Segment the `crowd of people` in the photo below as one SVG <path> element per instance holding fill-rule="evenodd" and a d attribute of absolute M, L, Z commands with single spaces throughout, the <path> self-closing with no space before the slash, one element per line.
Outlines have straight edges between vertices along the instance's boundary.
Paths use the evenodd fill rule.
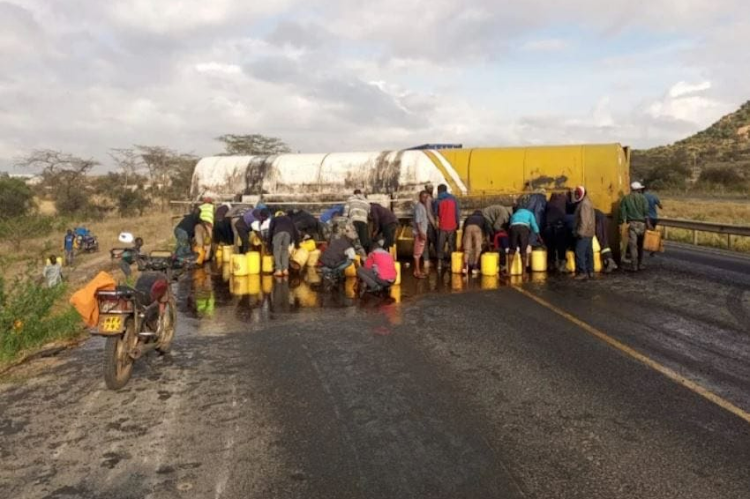
<path fill-rule="evenodd" d="M 584 186 L 579 186 L 569 192 L 554 192 L 549 197 L 542 191 L 527 193 L 518 198 L 513 206 L 495 204 L 474 210 L 462 220 L 460 204 L 443 183 L 436 190 L 428 183 L 415 201 L 412 215 L 413 247 L 413 276 L 418 279 L 426 278 L 433 260 L 439 272 L 449 263 L 452 254 L 457 251 L 457 237 L 462 236 L 464 274 L 475 275 L 479 273 L 482 252 L 496 251 L 505 272 L 518 254 L 524 274 L 529 270 L 531 247 L 547 247 L 548 267 L 557 272 L 568 272 L 567 251 L 575 251 L 575 279 L 584 280 L 594 276 L 594 237 L 598 241 L 604 273 L 617 268 L 609 242 L 609 218 L 594 206 Z M 369 201 L 359 188 L 344 203 L 324 209 L 319 218 L 304 210 L 275 211 L 263 204 L 250 207 L 225 203 L 216 207 L 211 199 L 206 199 L 179 222 L 174 231 L 178 257 L 195 256 L 199 264 L 211 257 L 211 245 L 232 245 L 239 240 L 239 253 L 264 250 L 274 255 L 274 276 L 282 278 L 290 274 L 290 251 L 309 239 L 321 244 L 320 267 L 322 275 L 331 282 L 340 278 L 348 267 L 354 264 L 364 289 L 377 291 L 390 287 L 398 276 L 393 249 L 400 221 L 394 212 L 381 204 Z M 635 271 L 643 269 L 643 240 L 646 230 L 656 226 L 661 201 L 638 182 L 633 182 L 630 193 L 622 199 L 617 221 L 628 226 L 628 250 L 623 260 Z"/>

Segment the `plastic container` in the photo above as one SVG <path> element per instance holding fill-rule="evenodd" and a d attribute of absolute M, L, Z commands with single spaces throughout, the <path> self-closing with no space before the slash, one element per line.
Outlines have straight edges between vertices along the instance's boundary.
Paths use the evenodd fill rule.
<path fill-rule="evenodd" d="M 519 252 L 513 253 L 512 260 L 510 265 L 509 274 L 511 276 L 521 276 L 523 273 L 523 260 L 522 256 Z M 507 258 L 511 258 L 510 254 Z"/>
<path fill-rule="evenodd" d="M 456 248 L 459 252 L 463 250 L 463 230 L 459 228 L 456 232 Z"/>
<path fill-rule="evenodd" d="M 237 276 L 245 276 L 249 275 L 248 264 L 248 258 L 244 255 L 240 254 L 238 255 L 232 255 L 232 275 Z"/>
<path fill-rule="evenodd" d="M 348 277 L 356 277 L 357 275 L 356 271 L 356 267 L 354 263 L 350 264 L 345 270 L 345 276 Z M 355 261 L 359 264 L 361 261 L 360 255 L 356 255 L 355 257 Z"/>
<path fill-rule="evenodd" d="M 307 264 L 308 267 L 313 268 L 317 266 L 321 255 L 321 251 L 317 249 L 316 249 L 310 252 L 309 253 Z"/>
<path fill-rule="evenodd" d="M 225 263 L 231 263 L 232 261 L 232 257 L 234 254 L 234 249 L 235 249 L 233 245 L 225 245 L 221 247 L 222 251 L 222 262 Z"/>
<path fill-rule="evenodd" d="M 259 252 L 252 251 L 246 254 L 249 275 L 259 275 L 261 272 L 261 256 Z"/>
<path fill-rule="evenodd" d="M 309 252 L 304 248 L 300 247 L 293 252 L 290 260 L 290 264 L 293 268 L 298 270 L 303 268 L 307 263 L 309 256 Z"/>
<path fill-rule="evenodd" d="M 402 298 L 401 293 L 401 286 L 397 285 L 393 285 L 390 289 L 390 296 L 394 301 L 396 303 L 400 303 Z"/>
<path fill-rule="evenodd" d="M 647 230 L 644 237 L 644 243 L 643 245 L 644 251 L 653 252 L 657 252 L 662 251 L 661 237 L 661 233 L 657 231 Z"/>
<path fill-rule="evenodd" d="M 274 257 L 271 255 L 263 255 L 262 258 L 262 274 L 272 274 L 274 270 Z"/>
<path fill-rule="evenodd" d="M 532 251 L 531 258 L 531 264 L 532 272 L 547 272 L 547 250 L 543 248 L 537 248 Z"/>
<path fill-rule="evenodd" d="M 602 257 L 601 256 L 601 252 L 599 251 L 595 251 L 594 254 L 594 271 L 598 273 L 602 271 L 603 267 Z"/>
<path fill-rule="evenodd" d="M 345 296 L 351 299 L 356 298 L 357 290 L 357 279 L 352 277 L 348 277 L 345 281 Z"/>
<path fill-rule="evenodd" d="M 601 251 L 601 247 L 598 239 L 595 235 L 592 240 L 592 244 L 593 250 L 595 253 Z"/>
<path fill-rule="evenodd" d="M 56 263 L 62 266 L 63 264 L 63 258 L 59 256 L 57 257 L 56 258 Z"/>
<path fill-rule="evenodd" d="M 494 277 L 498 275 L 499 271 L 499 254 L 495 252 L 487 252 L 481 255 L 481 275 L 488 277 Z"/>
<path fill-rule="evenodd" d="M 396 274 L 396 279 L 392 285 L 397 286 L 401 284 L 401 266 L 400 262 L 395 262 Z"/>
<path fill-rule="evenodd" d="M 456 251 L 451 254 L 451 269 L 452 273 L 457 274 L 461 274 L 464 268 L 464 252 Z"/>
<path fill-rule="evenodd" d="M 232 272 L 232 265 L 230 264 L 223 264 L 222 267 L 222 278 L 224 282 L 228 282 L 231 278 Z"/>
<path fill-rule="evenodd" d="M 575 260 L 575 252 L 573 251 L 567 251 L 566 254 L 566 271 L 569 273 L 575 273 L 576 269 Z"/>
<path fill-rule="evenodd" d="M 206 256 L 206 252 L 204 248 L 202 247 L 196 246 L 192 249 L 196 255 L 196 262 L 195 260 L 196 265 L 202 265 L 205 261 Z"/>
<path fill-rule="evenodd" d="M 214 253 L 214 258 L 216 262 L 220 263 L 223 261 L 222 258 L 223 255 L 221 247 L 217 247 L 217 248 Z"/>
<path fill-rule="evenodd" d="M 310 239 L 305 240 L 300 243 L 300 248 L 305 249 L 309 253 L 317 249 L 317 246 L 314 240 Z"/>

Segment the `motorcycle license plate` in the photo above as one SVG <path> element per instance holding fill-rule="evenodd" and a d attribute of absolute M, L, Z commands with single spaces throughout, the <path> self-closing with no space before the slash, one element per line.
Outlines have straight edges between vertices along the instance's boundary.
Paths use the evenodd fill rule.
<path fill-rule="evenodd" d="M 104 318 L 100 325 L 100 330 L 103 332 L 118 332 L 122 330 L 122 317 L 118 316 L 110 316 L 105 318 Z"/>

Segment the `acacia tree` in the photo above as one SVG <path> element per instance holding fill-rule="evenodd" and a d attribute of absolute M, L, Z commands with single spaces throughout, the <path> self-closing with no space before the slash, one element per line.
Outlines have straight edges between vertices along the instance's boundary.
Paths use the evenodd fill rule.
<path fill-rule="evenodd" d="M 290 147 L 281 139 L 274 137 L 269 137 L 259 134 L 250 134 L 244 135 L 226 134 L 216 138 L 216 140 L 224 144 L 225 150 L 221 155 L 270 155 L 287 153 L 291 152 Z"/>
<path fill-rule="evenodd" d="M 162 209 L 165 209 L 170 199 L 189 199 L 190 187 L 194 168 L 199 158 L 191 154 L 180 153 L 161 146 L 152 146 L 136 145 L 134 149 L 148 170 L 151 183 L 151 190 L 154 196 L 161 200 Z"/>
<path fill-rule="evenodd" d="M 121 171 L 124 179 L 124 187 L 128 187 L 129 180 L 130 181 L 138 178 L 138 172 L 146 167 L 142 157 L 135 149 L 129 148 L 124 148 L 120 149 L 114 148 L 110 150 L 109 155 L 117 166 Z"/>
<path fill-rule="evenodd" d="M 87 186 L 86 176 L 99 162 L 91 158 L 83 158 L 60 151 L 48 149 L 33 150 L 29 155 L 18 160 L 15 166 L 40 173 L 42 180 L 41 186 L 51 194 L 58 212 L 62 214 L 74 214 L 84 212 L 90 205 L 88 196 L 86 192 Z"/>

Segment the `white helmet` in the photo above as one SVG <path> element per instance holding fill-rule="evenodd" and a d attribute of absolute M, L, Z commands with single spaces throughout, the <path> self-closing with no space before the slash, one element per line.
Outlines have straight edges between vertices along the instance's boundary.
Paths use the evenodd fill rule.
<path fill-rule="evenodd" d="M 631 183 L 631 190 L 643 190 L 645 187 L 642 183 L 638 181 L 635 181 Z"/>
<path fill-rule="evenodd" d="M 118 238 L 120 242 L 127 244 L 130 244 L 134 242 L 134 237 L 132 233 L 127 232 L 124 232 L 120 233 Z"/>

